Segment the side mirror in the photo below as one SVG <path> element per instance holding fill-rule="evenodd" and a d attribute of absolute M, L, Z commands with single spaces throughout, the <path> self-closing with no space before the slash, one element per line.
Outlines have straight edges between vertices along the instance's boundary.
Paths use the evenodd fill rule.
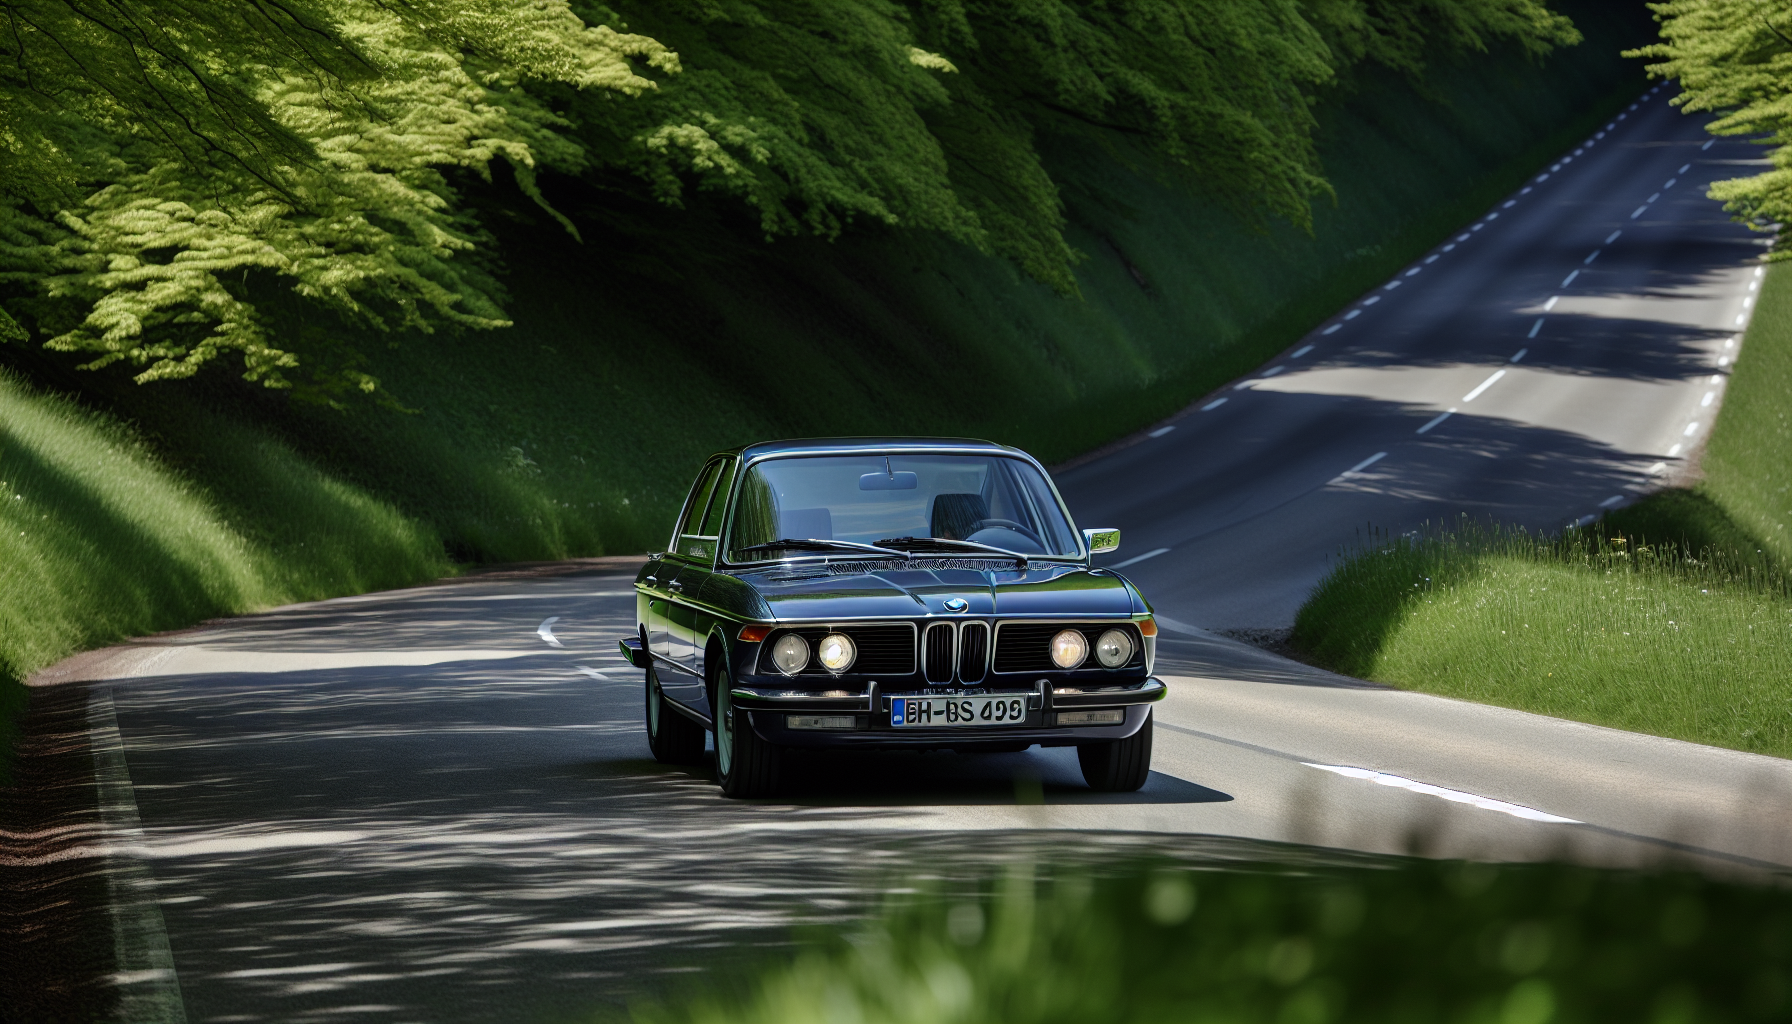
<path fill-rule="evenodd" d="M 1110 553 L 1117 550 L 1120 545 L 1120 531 L 1116 529 L 1086 529 L 1082 531 L 1086 546 L 1091 555 Z"/>

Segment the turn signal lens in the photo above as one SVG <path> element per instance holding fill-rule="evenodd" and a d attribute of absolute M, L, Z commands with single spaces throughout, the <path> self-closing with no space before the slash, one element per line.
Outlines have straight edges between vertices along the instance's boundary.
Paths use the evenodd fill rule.
<path fill-rule="evenodd" d="M 1097 659 L 1105 667 L 1111 669 L 1122 667 L 1131 660 L 1134 650 L 1134 644 L 1130 636 L 1124 631 L 1117 629 L 1112 629 L 1105 632 L 1098 638 L 1095 649 Z"/>
<path fill-rule="evenodd" d="M 836 633 L 827 635 L 820 641 L 817 658 L 821 665 L 831 673 L 839 674 L 847 670 L 856 659 L 856 648 L 852 640 L 844 635 Z"/>
<path fill-rule="evenodd" d="M 1158 635 L 1158 626 L 1154 618 L 1147 618 L 1137 622 L 1136 624 L 1142 636 L 1149 637 L 1154 637 Z"/>
<path fill-rule="evenodd" d="M 1088 653 L 1088 642 L 1081 632 L 1073 629 L 1066 629 L 1055 635 L 1051 642 L 1051 657 L 1055 665 L 1062 669 L 1074 669 L 1086 660 Z"/>
<path fill-rule="evenodd" d="M 807 666 L 810 656 L 809 644 L 800 636 L 789 632 L 773 646 L 772 659 L 776 667 L 786 675 L 794 675 Z"/>
<path fill-rule="evenodd" d="M 761 642 L 771 633 L 772 627 L 768 625 L 745 625 L 739 631 L 736 638 L 740 641 L 757 643 Z"/>

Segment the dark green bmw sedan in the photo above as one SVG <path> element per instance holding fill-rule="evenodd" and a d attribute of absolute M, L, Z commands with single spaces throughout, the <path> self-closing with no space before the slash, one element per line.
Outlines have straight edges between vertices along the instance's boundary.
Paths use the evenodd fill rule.
<path fill-rule="evenodd" d="M 1152 741 L 1151 708 L 1167 690 L 1152 674 L 1157 630 L 1150 606 L 1130 580 L 1089 560 L 1118 547 L 1118 530 L 1077 530 L 1044 467 L 1018 449 L 977 440 L 844 438 L 763 443 L 713 455 L 696 478 L 666 552 L 652 556 L 636 578 L 638 634 L 621 640 L 623 655 L 645 672 L 646 729 L 653 755 L 665 762 L 699 763 L 713 730 L 717 781 L 728 796 L 764 796 L 776 792 L 786 749 L 868 747 L 1012 753 L 1036 745 L 1076 747 L 1086 782 L 1099 790 L 1136 791 L 1148 778 Z"/>

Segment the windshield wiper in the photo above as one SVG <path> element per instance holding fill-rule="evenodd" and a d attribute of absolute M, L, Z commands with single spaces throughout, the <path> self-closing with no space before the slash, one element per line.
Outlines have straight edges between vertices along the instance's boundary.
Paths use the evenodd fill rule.
<path fill-rule="evenodd" d="M 854 542 L 827 539 L 807 538 L 796 539 L 784 538 L 775 541 L 734 549 L 733 554 L 743 554 L 756 551 L 782 549 L 839 550 L 867 551 L 909 559 L 913 558 L 912 553 L 892 548 Z"/>
<path fill-rule="evenodd" d="M 984 551 L 998 554 L 1017 559 L 1022 569 L 1028 566 L 1030 556 L 1025 554 L 982 543 L 948 538 L 907 536 L 880 540 L 876 543 L 894 547 L 898 545 L 933 545 L 959 549 Z"/>

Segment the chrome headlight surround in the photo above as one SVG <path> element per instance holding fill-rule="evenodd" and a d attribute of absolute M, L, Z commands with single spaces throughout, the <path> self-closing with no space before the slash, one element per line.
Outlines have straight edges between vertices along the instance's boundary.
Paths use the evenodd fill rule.
<path fill-rule="evenodd" d="M 1100 635 L 1095 644 L 1095 656 L 1102 666 L 1109 669 L 1118 669 L 1130 662 L 1136 649 L 1136 645 L 1129 633 L 1121 629 L 1109 629 Z"/>
<path fill-rule="evenodd" d="M 1089 646 L 1086 638 L 1081 631 L 1074 629 L 1064 629 L 1053 636 L 1050 642 L 1050 654 L 1053 664 L 1064 671 L 1074 669 L 1086 662 L 1089 652 Z"/>
<path fill-rule="evenodd" d="M 848 670 L 855 663 L 857 654 L 856 646 L 850 638 L 840 633 L 831 633 L 821 639 L 817 647 L 816 659 L 824 669 L 833 674 L 838 675 Z"/>
<path fill-rule="evenodd" d="M 796 633 L 787 633 L 772 645 L 771 659 L 775 667 L 785 675 L 792 676 L 800 672 L 808 665 L 810 658 L 810 648 L 808 642 Z"/>

